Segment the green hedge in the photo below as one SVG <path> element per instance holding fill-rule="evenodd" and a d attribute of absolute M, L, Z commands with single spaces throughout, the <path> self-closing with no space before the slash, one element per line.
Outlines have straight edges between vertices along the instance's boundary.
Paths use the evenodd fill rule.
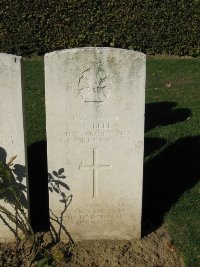
<path fill-rule="evenodd" d="M 200 56 L 200 0 L 110 0 L 22 0 L 0 0 L 0 51 L 25 55 L 34 53 L 39 54 L 43 54 L 50 51 L 73 47 L 94 46 L 110 46 L 134 49 L 142 51 L 149 54 L 160 53 L 197 56 Z"/>

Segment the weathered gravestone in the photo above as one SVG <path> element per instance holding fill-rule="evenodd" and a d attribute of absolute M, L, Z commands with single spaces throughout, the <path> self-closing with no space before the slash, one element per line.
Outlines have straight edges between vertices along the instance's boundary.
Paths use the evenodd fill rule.
<path fill-rule="evenodd" d="M 45 59 L 46 114 L 48 163 L 50 192 L 50 210 L 54 227 L 60 227 L 54 220 L 63 224 L 62 239 L 66 237 L 66 229 L 75 240 L 94 239 L 126 239 L 139 238 L 141 230 L 142 184 L 143 168 L 144 110 L 145 88 L 145 55 L 141 53 L 127 50 L 110 48 L 79 48 L 60 51 L 46 54 Z M 68 203 L 67 211 L 63 215 L 65 199 Z M 72 193 L 72 198 L 64 199 L 64 193 L 67 197 Z M 69 185 L 70 191 L 66 190 Z"/>
<path fill-rule="evenodd" d="M 10 211 L 13 216 L 15 216 L 15 209 L 10 207 L 15 204 L 15 199 L 8 189 L 5 190 L 4 186 L 8 186 L 11 184 L 17 189 L 20 194 L 18 198 L 25 209 L 27 208 L 25 173 L 25 153 L 24 130 L 22 98 L 22 88 L 21 65 L 21 57 L 0 53 L 0 160 L 7 163 L 14 156 L 18 156 L 13 162 L 13 169 L 15 177 L 10 177 L 10 183 L 0 175 L 0 197 L 5 199 L 8 203 L 5 203 L 1 198 L 0 201 L 0 242 L 10 241 L 14 240 L 14 232 L 16 227 L 4 213 L 2 207 L 4 207 Z"/>

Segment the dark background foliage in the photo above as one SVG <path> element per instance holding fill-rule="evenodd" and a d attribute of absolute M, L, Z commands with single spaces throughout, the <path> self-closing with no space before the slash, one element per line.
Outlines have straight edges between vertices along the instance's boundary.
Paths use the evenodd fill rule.
<path fill-rule="evenodd" d="M 170 54 L 200 56 L 200 0 L 129 0 L 56 0 L 0 0 L 0 51 L 5 52 L 23 55 L 32 54 L 43 54 L 55 50 L 66 48 L 90 46 L 109 46 L 127 48 L 142 51 L 148 54 L 163 53 Z"/>

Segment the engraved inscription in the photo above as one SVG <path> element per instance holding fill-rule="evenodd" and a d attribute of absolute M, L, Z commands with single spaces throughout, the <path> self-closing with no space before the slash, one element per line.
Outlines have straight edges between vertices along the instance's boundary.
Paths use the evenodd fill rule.
<path fill-rule="evenodd" d="M 73 114 L 72 116 L 72 120 L 75 121 L 96 121 L 96 120 L 100 121 L 104 121 L 109 119 L 110 120 L 114 120 L 112 121 L 118 120 L 118 116 L 114 115 L 107 114 L 101 115 L 98 114 L 98 116 L 96 115 L 90 116 L 92 115 L 78 114 Z"/>
<path fill-rule="evenodd" d="M 93 171 L 93 193 L 92 197 L 93 199 L 96 195 L 97 197 L 97 181 L 96 181 L 98 177 L 97 174 L 97 170 L 100 169 L 110 169 L 112 168 L 112 164 L 106 165 L 99 165 L 98 162 L 98 148 L 93 148 L 93 165 L 83 165 L 82 161 L 80 165 L 79 164 L 79 169 L 92 169 Z"/>
<path fill-rule="evenodd" d="M 66 120 L 69 121 L 68 127 L 62 131 L 55 132 L 53 138 L 57 144 L 95 144 L 93 145 L 100 144 L 124 144 L 129 143 L 133 144 L 136 141 L 134 135 L 134 131 L 127 129 L 123 127 L 121 121 L 123 122 L 123 118 L 121 118 L 115 114 L 100 114 L 92 116 L 87 114 L 72 114 L 72 120 L 70 121 L 71 117 Z"/>
<path fill-rule="evenodd" d="M 87 224 L 104 225 L 113 225 L 115 222 L 122 221 L 130 214 L 130 210 L 126 208 L 99 208 L 93 209 L 95 208 L 92 208 L 88 209 L 75 209 L 72 214 L 69 215 L 67 214 L 64 216 L 66 221 L 69 223 L 74 223 L 75 221 L 77 225 Z"/>
<path fill-rule="evenodd" d="M 85 103 L 96 103 L 98 104 L 103 103 L 108 99 L 111 94 L 111 88 L 110 86 L 111 80 L 110 78 L 103 67 L 103 64 L 100 60 L 98 64 L 93 63 L 93 62 L 85 64 L 76 70 L 76 74 L 78 82 L 77 86 L 78 88 L 78 95 L 80 95 Z"/>
<path fill-rule="evenodd" d="M 108 122 L 99 122 L 101 123 L 97 122 L 92 122 L 94 123 L 84 123 L 84 127 L 82 128 L 87 129 L 92 129 L 90 128 L 95 129 L 107 129 L 111 128 L 110 125 L 110 123 Z"/>
<path fill-rule="evenodd" d="M 90 130 L 84 129 L 86 130 L 77 131 L 73 130 L 64 132 L 58 132 L 55 137 L 55 141 L 56 143 L 67 144 L 75 143 L 84 144 L 99 144 L 97 143 L 106 144 L 117 144 L 130 143 L 134 143 L 135 141 L 134 135 L 132 131 L 129 130 L 115 131 L 111 129 L 105 129 L 94 129 Z"/>

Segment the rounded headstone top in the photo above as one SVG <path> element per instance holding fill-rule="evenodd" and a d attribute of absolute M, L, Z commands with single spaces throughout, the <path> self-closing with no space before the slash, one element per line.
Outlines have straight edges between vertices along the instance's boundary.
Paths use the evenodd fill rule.
<path fill-rule="evenodd" d="M 12 59 L 13 58 L 17 60 L 21 60 L 22 57 L 21 56 L 17 56 L 12 54 L 2 53 L 0 53 L 0 58 L 3 59 L 1 58 L 6 58 L 10 59 L 8 58 Z"/>
<path fill-rule="evenodd" d="M 110 53 L 108 52 L 115 53 L 127 53 L 138 58 L 138 57 L 142 58 L 146 58 L 146 56 L 144 53 L 132 50 L 124 49 L 120 48 L 106 47 L 81 47 L 79 48 L 74 48 L 59 50 L 53 52 L 47 53 L 46 52 L 45 57 L 53 56 L 58 55 L 60 55 L 68 53 L 76 53 L 80 52 L 89 51 L 94 52 L 101 51 L 105 53 Z"/>

